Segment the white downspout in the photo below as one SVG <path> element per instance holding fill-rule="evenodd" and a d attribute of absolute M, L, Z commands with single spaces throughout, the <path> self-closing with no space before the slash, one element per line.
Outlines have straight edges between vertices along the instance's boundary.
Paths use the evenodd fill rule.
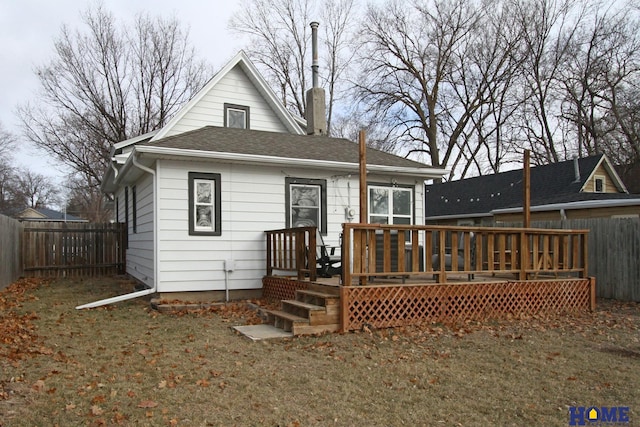
<path fill-rule="evenodd" d="M 152 288 L 118 296 L 97 301 L 75 307 L 78 310 L 89 308 L 94 308 L 144 296 L 155 293 L 157 289 L 158 277 L 159 270 L 157 228 L 158 224 L 157 187 L 157 180 L 155 171 L 139 163 L 135 151 L 132 155 L 133 165 L 145 172 L 151 174 L 153 179 L 154 205 L 153 209 L 154 217 L 153 235 L 154 247 L 154 279 Z"/>

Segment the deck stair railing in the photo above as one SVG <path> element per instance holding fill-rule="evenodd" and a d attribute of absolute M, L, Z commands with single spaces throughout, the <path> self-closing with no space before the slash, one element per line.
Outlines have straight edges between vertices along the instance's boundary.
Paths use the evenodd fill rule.
<path fill-rule="evenodd" d="M 466 275 L 471 278 L 478 274 L 512 274 L 521 281 L 542 274 L 588 276 L 587 240 L 588 230 L 562 230 L 523 228 L 388 225 L 372 224 L 343 224 L 343 276 L 342 285 L 364 284 L 380 277 L 398 277 L 407 278 L 428 274 L 443 284 L 452 275 Z"/>
<path fill-rule="evenodd" d="M 316 260 L 317 232 L 316 227 L 298 227 L 292 228 L 266 231 L 267 255 L 267 276 L 271 276 L 275 273 L 281 274 L 294 273 L 298 280 L 303 280 L 307 277 L 312 281 L 316 281 L 317 275 Z"/>

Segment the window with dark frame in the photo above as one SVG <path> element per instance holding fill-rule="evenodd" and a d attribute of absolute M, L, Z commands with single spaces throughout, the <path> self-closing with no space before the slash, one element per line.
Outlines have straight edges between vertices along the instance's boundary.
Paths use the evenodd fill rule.
<path fill-rule="evenodd" d="M 290 178 L 285 178 L 286 194 L 285 192 L 286 214 L 286 228 L 297 227 L 317 226 L 321 234 L 327 235 L 327 209 L 326 180 L 320 179 Z"/>
<path fill-rule="evenodd" d="M 224 125 L 225 127 L 241 129 L 249 129 L 250 118 L 249 111 L 249 107 L 240 105 L 224 103 Z"/>
<path fill-rule="evenodd" d="M 604 192 L 604 178 L 602 177 L 595 177 L 595 183 L 594 188 L 595 192 Z"/>
<path fill-rule="evenodd" d="M 124 199 L 125 207 L 125 224 L 127 224 L 127 228 L 128 230 L 129 218 L 129 211 L 128 207 L 129 203 L 129 189 L 130 188 L 126 187 L 124 189 L 124 195 L 125 201 Z"/>
<path fill-rule="evenodd" d="M 137 233 L 137 203 L 136 190 L 136 186 L 132 186 L 132 224 L 133 234 Z"/>
<path fill-rule="evenodd" d="M 188 172 L 188 179 L 189 203 L 189 235 L 217 236 L 221 235 L 221 175 L 214 173 L 208 173 Z"/>

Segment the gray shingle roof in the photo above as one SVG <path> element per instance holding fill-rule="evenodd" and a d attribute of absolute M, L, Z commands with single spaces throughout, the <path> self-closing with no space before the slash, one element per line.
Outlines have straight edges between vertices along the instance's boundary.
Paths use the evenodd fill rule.
<path fill-rule="evenodd" d="M 151 142 L 145 142 L 137 145 L 180 149 L 219 152 L 239 154 L 258 155 L 287 158 L 355 163 L 359 163 L 359 150 L 357 144 L 346 139 L 321 136 L 296 135 L 292 134 L 218 127 L 212 126 L 207 126 L 202 128 Z M 426 168 L 430 166 L 371 148 L 367 148 L 366 156 L 367 164 L 413 168 Z"/>
<path fill-rule="evenodd" d="M 517 207 L 521 207 L 523 203 L 523 170 L 515 170 L 506 172 L 437 184 L 427 185 L 425 189 L 426 217 L 462 215 L 487 214 L 493 210 Z M 531 205 L 534 206 L 581 201 L 637 198 L 639 196 L 620 193 L 590 193 L 580 192 L 587 179 L 601 160 L 602 154 L 579 159 L 580 180 L 576 180 L 573 160 L 555 163 L 531 168 L 530 178 L 531 194 Z"/>

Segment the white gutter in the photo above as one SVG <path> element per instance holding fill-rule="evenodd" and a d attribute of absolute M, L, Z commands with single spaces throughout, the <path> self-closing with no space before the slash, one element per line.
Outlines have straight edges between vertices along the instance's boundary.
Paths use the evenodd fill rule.
<path fill-rule="evenodd" d="M 145 153 L 157 156 L 167 156 L 171 158 L 180 157 L 194 157 L 200 159 L 211 159 L 227 161 L 233 161 L 280 165 L 307 167 L 330 168 L 337 170 L 344 170 L 357 171 L 360 166 L 356 163 L 334 161 L 279 157 L 262 155 L 206 151 L 189 149 L 182 149 L 148 146 L 138 146 L 134 149 L 140 153 Z M 450 172 L 449 171 L 437 168 L 425 167 L 405 167 L 382 165 L 369 164 L 367 167 L 368 172 L 391 173 L 401 176 L 421 176 L 431 178 L 438 178 Z"/>
<path fill-rule="evenodd" d="M 633 199 L 618 199 L 598 200 L 594 200 L 560 203 L 535 206 L 531 207 L 532 212 L 563 210 L 580 209 L 592 208 L 621 207 L 640 205 L 640 198 Z M 497 209 L 490 212 L 493 214 L 499 214 L 518 213 L 522 211 L 522 207 L 516 207 L 514 208 Z"/>
<path fill-rule="evenodd" d="M 154 225 L 153 229 L 154 253 L 154 279 L 152 288 L 101 300 L 75 307 L 78 310 L 89 308 L 94 308 L 115 303 L 137 298 L 155 293 L 157 289 L 159 266 L 158 254 L 157 223 L 158 214 L 157 203 L 158 198 L 156 174 L 154 170 L 147 167 L 139 163 L 135 153 L 132 158 L 133 165 L 134 165 L 143 171 L 151 174 L 153 179 L 154 195 L 156 198 L 154 201 Z"/>

